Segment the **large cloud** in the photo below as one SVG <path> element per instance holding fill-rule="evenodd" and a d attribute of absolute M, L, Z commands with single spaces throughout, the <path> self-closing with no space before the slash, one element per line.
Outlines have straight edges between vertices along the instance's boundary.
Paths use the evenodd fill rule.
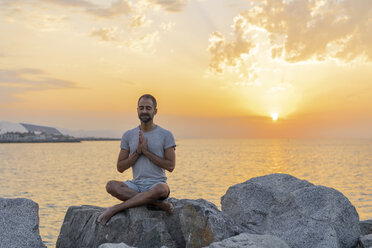
<path fill-rule="evenodd" d="M 272 44 L 277 46 L 277 51 L 283 51 L 272 55 L 277 56 L 283 55 L 287 61 L 294 62 L 306 60 L 314 58 L 321 60 L 331 57 L 338 58 L 344 60 L 350 60 L 360 56 L 365 56 L 368 60 L 372 60 L 372 1 L 368 0 L 304 0 L 284 1 L 268 0 L 266 1 L 259 1 L 255 8 L 240 14 L 246 18 L 249 23 L 265 29 L 270 33 L 270 39 Z"/>
<path fill-rule="evenodd" d="M 115 19 L 98 23 L 99 19 L 95 19 L 95 25 L 89 30 L 82 31 L 90 36 L 118 47 L 125 47 L 138 52 L 151 53 L 155 52 L 154 46 L 159 42 L 162 33 L 169 31 L 175 24 L 154 23 L 150 16 L 158 15 L 158 11 L 161 7 L 165 11 L 181 11 L 185 6 L 188 0 L 111 0 L 98 5 L 97 1 L 89 0 L 0 0 L 0 12 L 4 12 L 11 22 L 18 19 L 21 23 L 39 31 L 57 31 L 57 24 L 61 27 L 63 21 L 69 21 L 74 20 L 74 16 L 69 15 L 85 14 L 100 18 L 111 19 Z M 64 15 L 56 18 L 54 11 L 57 7 L 62 7 Z M 38 10 L 31 15 L 24 6 L 31 6 Z M 126 25 L 118 25 L 116 20 L 120 19 Z M 77 11 L 64 12 L 65 9 L 69 10 L 72 9 Z"/>
<path fill-rule="evenodd" d="M 26 68 L 21 69 L 13 70 L 6 70 L 0 69 L 0 87 L 6 89 L 21 89 L 25 91 L 30 90 L 45 90 L 49 89 L 72 88 L 76 88 L 76 84 L 72 82 L 58 79 L 49 77 L 47 75 L 44 71 L 38 69 Z"/>
<path fill-rule="evenodd" d="M 250 35 L 247 31 L 247 23 L 243 17 L 239 16 L 234 19 L 233 29 L 235 36 L 235 40 L 232 42 L 227 42 L 222 34 L 218 32 L 214 32 L 211 36 L 209 40 L 210 44 L 207 50 L 212 54 L 212 58 L 210 64 L 212 71 L 219 73 L 223 73 L 225 66 L 236 66 L 241 59 L 241 55 L 245 54 L 249 54 L 250 50 L 254 48 L 254 44 L 252 44 Z"/>
<path fill-rule="evenodd" d="M 98 17 L 106 18 L 110 18 L 122 15 L 126 15 L 130 13 L 132 9 L 131 6 L 131 2 L 128 0 L 117 0 L 113 2 L 108 6 L 104 6 L 96 4 L 90 1 L 84 0 L 0 0 L 0 6 L 2 7 L 3 11 L 7 9 L 19 9 L 21 5 L 30 4 L 33 6 L 42 8 L 41 4 L 53 5 L 57 6 L 77 8 L 81 9 L 85 13 Z"/>
<path fill-rule="evenodd" d="M 65 7 L 71 7 L 80 8 L 87 13 L 98 17 L 109 18 L 122 15 L 127 15 L 132 12 L 134 8 L 141 6 L 147 6 L 146 8 L 150 7 L 159 6 L 168 11 L 173 12 L 177 12 L 181 11 L 186 7 L 188 0 L 121 0 L 116 0 L 111 2 L 109 6 L 104 6 L 96 4 L 92 1 L 86 0 L 0 0 L 0 5 L 3 9 L 9 7 L 16 7 L 20 6 L 24 4 L 31 4 L 36 7 L 41 3 Z"/>
<path fill-rule="evenodd" d="M 233 26 L 235 35 L 234 39 L 228 42 L 222 34 L 215 32 L 211 35 L 210 44 L 208 49 L 211 54 L 210 71 L 221 72 L 226 65 L 234 66 L 245 61 L 242 57 L 247 57 L 256 46 L 260 46 L 263 40 L 254 40 L 254 35 L 246 35 L 255 29 L 260 33 L 266 33 L 267 41 L 270 45 L 268 48 L 272 59 L 281 59 L 293 63 L 310 60 L 318 60 L 337 59 L 347 62 L 361 57 L 367 60 L 372 60 L 372 1 L 368 0 L 294 0 L 290 1 L 266 0 L 254 0 L 252 8 L 239 14 L 234 20 Z"/>

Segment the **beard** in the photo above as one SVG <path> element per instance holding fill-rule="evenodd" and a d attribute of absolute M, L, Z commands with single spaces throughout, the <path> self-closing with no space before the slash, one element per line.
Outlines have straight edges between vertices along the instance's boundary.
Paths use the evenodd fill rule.
<path fill-rule="evenodd" d="M 139 118 L 142 122 L 147 123 L 153 119 L 151 115 L 149 114 L 143 114 L 139 115 Z"/>

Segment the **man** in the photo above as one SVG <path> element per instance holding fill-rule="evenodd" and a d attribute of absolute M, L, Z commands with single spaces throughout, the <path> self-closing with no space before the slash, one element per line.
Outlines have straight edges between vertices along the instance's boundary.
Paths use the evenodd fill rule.
<path fill-rule="evenodd" d="M 175 142 L 171 132 L 162 128 L 154 123 L 153 119 L 157 112 L 157 104 L 156 99 L 151 95 L 147 94 L 141 96 L 138 101 L 138 106 L 137 108 L 138 116 L 141 122 L 139 126 L 124 133 L 121 142 L 121 150 L 118 157 L 117 168 L 120 173 L 122 173 L 131 167 L 133 172 L 133 180 L 129 180 L 125 182 L 117 181 L 109 181 L 106 186 L 107 192 L 124 202 L 108 208 L 99 216 L 97 220 L 100 224 L 105 225 L 110 218 L 117 213 L 126 209 L 143 205 L 148 204 L 154 205 L 169 213 L 173 213 L 173 205 L 166 200 L 170 193 L 170 189 L 166 182 L 165 170 L 172 172 L 175 167 Z"/>

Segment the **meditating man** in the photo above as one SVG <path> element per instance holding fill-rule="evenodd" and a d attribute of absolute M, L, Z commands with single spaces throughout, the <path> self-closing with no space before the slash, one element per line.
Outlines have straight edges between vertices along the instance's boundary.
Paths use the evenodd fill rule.
<path fill-rule="evenodd" d="M 118 171 L 121 173 L 132 167 L 133 179 L 124 182 L 118 181 L 109 181 L 106 186 L 107 192 L 124 202 L 108 208 L 99 216 L 97 220 L 100 224 L 105 225 L 111 217 L 117 213 L 126 209 L 147 204 L 154 205 L 169 213 L 173 213 L 173 205 L 166 200 L 171 192 L 166 180 L 165 170 L 172 172 L 175 167 L 175 149 L 176 145 L 173 136 L 171 132 L 153 123 L 153 119 L 157 112 L 157 104 L 156 99 L 151 95 L 147 94 L 141 96 L 138 101 L 137 113 L 141 123 L 139 126 L 124 133 L 121 142 L 121 148 L 118 159 L 117 166 Z"/>

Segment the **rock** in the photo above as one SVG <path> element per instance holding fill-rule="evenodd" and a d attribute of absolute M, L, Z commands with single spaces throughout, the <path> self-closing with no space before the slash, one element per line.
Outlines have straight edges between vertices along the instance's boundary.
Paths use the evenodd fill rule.
<path fill-rule="evenodd" d="M 134 248 L 136 247 L 129 246 L 124 243 L 106 243 L 101 245 L 97 248 Z"/>
<path fill-rule="evenodd" d="M 372 248 L 372 234 L 368 234 L 370 235 L 365 235 L 360 237 L 359 242 L 361 247 L 364 248 Z"/>
<path fill-rule="evenodd" d="M 39 227 L 38 204 L 28 199 L 20 198 L 14 199 L 10 199 L 0 198 L 0 248 L 36 248 L 45 247 L 40 236 L 39 231 Z"/>
<path fill-rule="evenodd" d="M 223 212 L 230 216 L 247 230 L 259 234 L 268 234 L 276 236 L 282 239 L 292 248 L 311 248 L 315 247 L 320 248 L 348 248 L 353 247 L 357 244 L 360 233 L 359 222 L 359 217 L 354 207 L 346 197 L 341 193 L 333 189 L 322 186 L 315 186 L 307 181 L 301 180 L 289 175 L 283 174 L 272 174 L 266 176 L 253 178 L 243 183 L 231 186 L 221 200 L 221 203 Z"/>
<path fill-rule="evenodd" d="M 171 199 L 171 201 L 174 206 L 174 213 L 171 215 L 163 211 L 159 211 L 149 210 L 146 206 L 129 209 L 119 213 L 112 217 L 105 227 L 96 223 L 96 219 L 102 213 L 104 209 L 98 207 L 90 206 L 70 207 L 67 212 L 57 242 L 57 248 L 92 247 L 97 247 L 101 244 L 108 243 L 118 243 L 123 242 L 128 245 L 143 248 L 154 248 L 164 246 L 171 248 L 180 247 L 201 247 L 206 246 L 215 241 L 219 241 L 241 233 L 243 229 L 236 225 L 236 223 L 217 209 L 215 205 L 202 199 L 196 200 L 189 200 L 185 199 L 181 200 Z"/>
<path fill-rule="evenodd" d="M 361 221 L 360 221 L 359 225 L 361 230 L 361 235 L 365 235 L 372 234 L 372 219 L 367 220 Z"/>
<path fill-rule="evenodd" d="M 243 247 L 248 248 L 289 248 L 289 247 L 284 241 L 277 237 L 269 235 L 260 235 L 254 234 L 242 233 L 242 234 L 226 239 L 222 241 L 212 243 L 210 246 L 206 247 L 207 248 L 239 248 Z"/>
<path fill-rule="evenodd" d="M 134 248 L 136 247 L 129 246 L 124 243 L 116 243 L 118 244 L 112 243 L 106 243 L 101 245 L 97 248 Z M 163 247 L 159 247 L 162 248 L 169 248 L 165 246 L 161 246 Z"/>

